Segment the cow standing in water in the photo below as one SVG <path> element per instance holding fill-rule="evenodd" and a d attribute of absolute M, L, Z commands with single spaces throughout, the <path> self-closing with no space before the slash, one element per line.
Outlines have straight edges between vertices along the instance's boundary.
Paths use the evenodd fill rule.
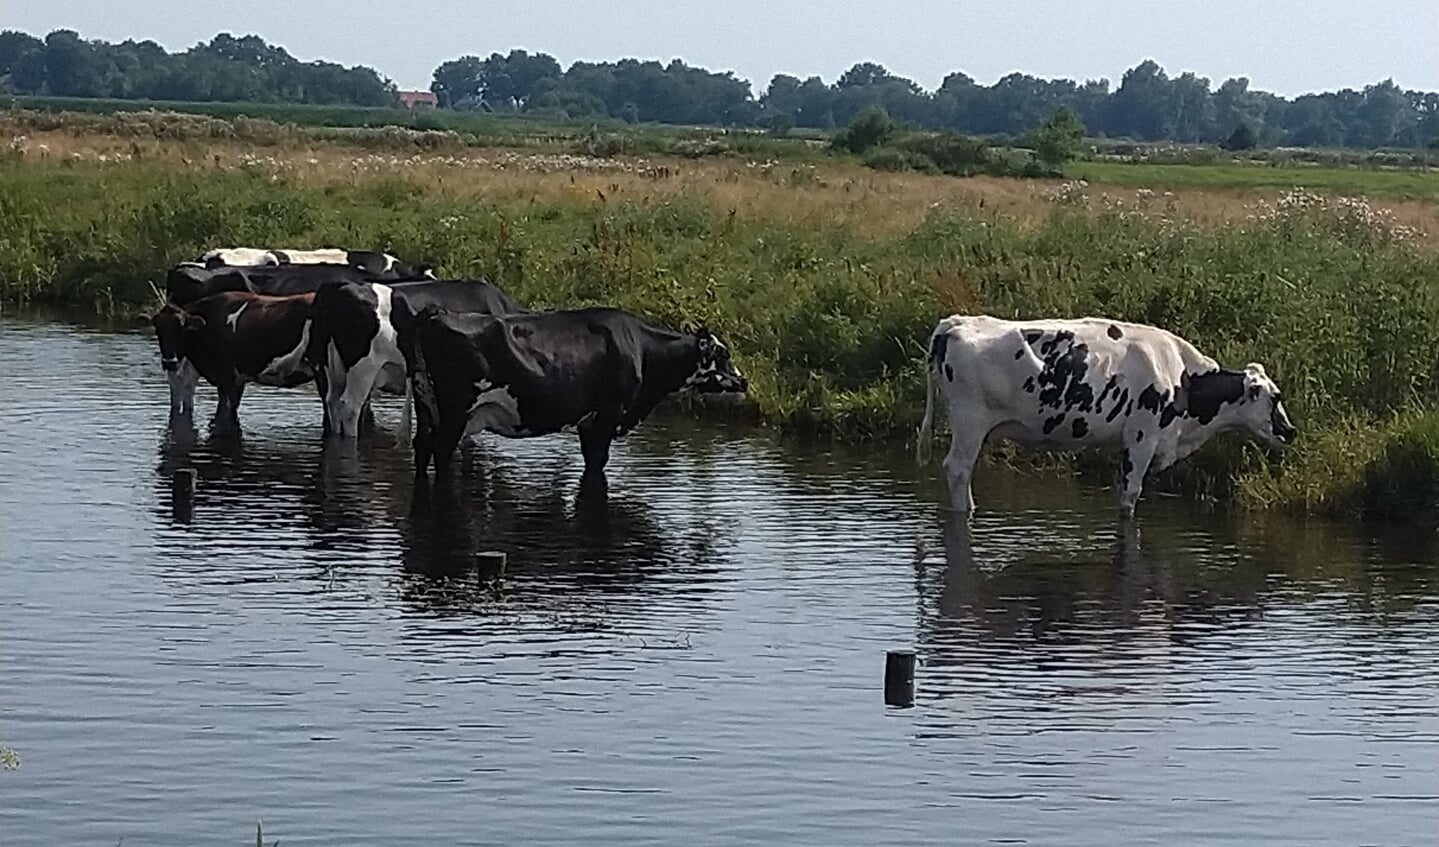
<path fill-rule="evenodd" d="M 1272 448 L 1291 444 L 1297 433 L 1282 403 L 1280 391 L 1258 362 L 1230 371 L 1175 334 L 1152 326 L 1096 318 L 1013 321 L 986 316 L 954 315 L 941 320 L 928 341 L 926 411 L 919 431 L 918 458 L 924 462 L 929 454 L 936 390 L 943 399 L 953 435 L 944 465 L 954 509 L 968 514 L 974 510 L 971 482 L 972 469 L 987 436 L 1058 450 L 1095 447 L 1121 450 L 1123 477 L 1119 508 L 1125 517 L 1132 516 L 1147 470 L 1161 470 L 1190 455 L 1221 430 L 1243 430 Z"/>
<path fill-rule="evenodd" d="M 398 342 L 399 329 L 421 309 L 432 304 L 451 311 L 490 314 L 514 314 L 528 311 L 487 280 L 433 280 L 390 284 L 358 282 L 322 286 L 317 292 L 314 307 L 315 324 L 305 357 L 316 370 L 326 408 L 326 418 L 333 425 L 326 433 L 341 439 L 358 436 L 361 410 L 367 407 L 374 390 L 406 396 L 399 440 L 409 440 L 411 406 L 405 361 Z"/>
<path fill-rule="evenodd" d="M 588 480 L 602 481 L 612 441 L 634 429 L 667 396 L 685 387 L 700 392 L 745 392 L 748 384 L 730 360 L 726 346 L 705 328 L 692 333 L 655 328 L 621 309 L 597 308 L 506 316 L 446 313 L 442 308 L 427 307 L 402 329 L 400 340 L 412 386 L 416 417 L 415 476 L 423 479 L 433 457 L 437 479 L 447 475 L 449 459 L 464 436 L 486 431 L 512 438 L 534 437 L 564 431 L 578 431 Z"/>
<path fill-rule="evenodd" d="M 238 429 L 238 407 L 247 382 L 284 387 L 300 386 L 315 376 L 303 358 L 310 331 L 310 311 L 314 293 L 279 296 L 261 295 L 250 292 L 225 291 L 182 306 L 170 302 L 151 318 L 164 369 L 171 378 L 171 415 L 184 415 L 192 413 L 195 384 L 201 376 L 218 390 L 216 421 L 222 427 Z"/>

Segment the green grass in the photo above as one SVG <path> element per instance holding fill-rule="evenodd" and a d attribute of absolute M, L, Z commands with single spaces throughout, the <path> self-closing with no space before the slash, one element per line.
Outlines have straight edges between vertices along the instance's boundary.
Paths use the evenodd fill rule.
<path fill-rule="evenodd" d="M 1094 161 L 1075 162 L 1066 168 L 1067 175 L 1097 184 L 1177 190 L 1190 188 L 1251 190 L 1256 189 L 1284 190 L 1296 187 L 1328 192 L 1398 199 L 1439 201 L 1439 170 L 1389 169 L 1311 165 L 1285 165 L 1221 163 L 1215 164 L 1160 164 Z"/>
<path fill-rule="evenodd" d="M 1229 366 L 1262 361 L 1284 390 L 1302 440 L 1279 464 L 1241 439 L 1224 439 L 1162 476 L 1155 485 L 1218 501 L 1389 517 L 1433 517 L 1439 464 L 1439 258 L 1365 209 L 1315 200 L 1291 204 L 1243 223 L 1209 228 L 1132 210 L 1092 212 L 1060 205 L 1035 227 L 991 213 L 936 210 L 911 230 L 871 237 L 837 224 L 799 226 L 739 217 L 690 192 L 598 204 L 570 199 L 474 200 L 438 193 L 395 176 L 321 185 L 256 170 L 178 170 L 159 162 L 34 164 L 0 160 L 0 298 L 9 303 L 72 303 L 103 312 L 150 306 L 166 266 L 218 244 L 338 243 L 378 248 L 437 265 L 446 276 L 489 275 L 519 300 L 541 308 L 613 303 L 670 325 L 703 319 L 726 340 L 751 381 L 754 409 L 764 422 L 789 431 L 850 439 L 912 438 L 924 402 L 924 340 L 942 314 L 979 310 L 1010 317 L 1098 314 L 1160 325 L 1180 333 Z"/>
<path fill-rule="evenodd" d="M 240 131 L 250 130 L 246 139 L 260 143 L 284 144 L 303 139 L 364 141 L 387 140 L 383 130 L 393 127 L 447 135 L 450 143 L 474 146 L 561 149 L 600 155 L 641 154 L 686 156 L 727 155 L 780 159 L 811 159 L 827 155 L 827 142 L 798 131 L 790 137 L 772 137 L 759 130 L 677 126 L 651 123 L 631 124 L 611 118 L 567 119 L 521 114 L 496 114 L 435 109 L 410 110 L 369 107 L 223 102 L 156 101 L 22 96 L 0 97 L 9 123 L 22 127 L 137 135 L 142 124 L 134 114 L 152 111 L 216 119 L 209 123 L 149 117 L 143 123 L 157 137 L 183 137 L 202 132 L 216 138 L 236 131 L 236 121 L 244 120 Z M 406 138 L 391 133 L 403 147 Z"/>

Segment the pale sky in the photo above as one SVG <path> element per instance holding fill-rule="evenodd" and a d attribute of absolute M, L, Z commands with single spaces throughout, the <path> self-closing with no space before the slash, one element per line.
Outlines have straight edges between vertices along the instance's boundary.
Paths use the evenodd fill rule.
<path fill-rule="evenodd" d="M 469 53 L 483 56 L 516 48 L 552 54 L 565 68 L 574 60 L 611 61 L 628 57 L 666 62 L 674 58 L 715 71 L 732 70 L 761 94 L 775 73 L 821 77 L 828 83 L 857 61 L 875 61 L 933 91 L 950 71 L 961 70 L 986 86 L 1009 72 L 1075 79 L 1108 78 L 1116 88 L 1124 71 L 1151 57 L 1173 77 L 1188 69 L 1218 85 L 1229 76 L 1249 76 L 1252 87 L 1289 97 L 1305 92 L 1362 87 L 1391 76 L 1400 87 L 1439 91 L 1439 0 L 1098 0 L 865 2 L 804 0 L 603 0 L 599 2 L 410 0 L 0 0 L 0 29 L 19 29 L 40 36 L 56 28 L 72 28 L 88 39 L 152 39 L 174 52 L 226 30 L 234 35 L 257 34 L 301 59 L 370 65 L 405 89 L 427 89 L 436 64 Z"/>

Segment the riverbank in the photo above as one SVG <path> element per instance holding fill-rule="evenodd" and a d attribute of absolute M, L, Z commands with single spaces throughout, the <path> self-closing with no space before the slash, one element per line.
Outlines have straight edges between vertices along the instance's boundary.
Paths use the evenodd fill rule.
<path fill-rule="evenodd" d="M 391 153 L 332 143 L 258 147 L 240 140 L 175 140 L 54 133 L 13 142 L 0 165 L 0 297 L 5 303 L 68 303 L 102 314 L 153 307 L 165 267 L 215 245 L 357 245 L 434 263 L 447 276 L 488 275 L 514 296 L 539 308 L 613 303 L 666 323 L 704 320 L 728 342 L 752 383 L 753 412 L 761 422 L 787 431 L 853 440 L 911 438 L 924 403 L 923 344 L 938 318 L 955 310 L 1011 316 L 1099 314 L 1166 326 L 1230 366 L 1262 361 L 1280 384 L 1302 434 L 1281 462 L 1236 439 L 1223 439 L 1161 477 L 1156 485 L 1218 502 L 1355 515 L 1423 517 L 1439 509 L 1439 291 L 1439 205 L 1399 200 L 1382 209 L 1366 201 L 1298 192 L 1283 195 L 1195 190 L 1170 193 L 1088 184 L 874 173 L 852 163 L 616 158 L 502 149 Z"/>

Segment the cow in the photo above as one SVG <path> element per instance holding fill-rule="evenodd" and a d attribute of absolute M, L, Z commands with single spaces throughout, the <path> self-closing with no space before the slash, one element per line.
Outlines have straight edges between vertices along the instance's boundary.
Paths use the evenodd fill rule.
<path fill-rule="evenodd" d="M 390 270 L 378 275 L 349 266 L 325 264 L 240 267 L 223 266 L 209 269 L 195 263 L 179 263 L 166 273 L 166 301 L 181 305 L 224 291 L 250 291 L 254 293 L 278 295 L 314 292 L 326 283 L 350 282 L 422 280 L 430 278 L 422 275 L 399 276 L 399 272 L 407 267 L 391 266 Z"/>
<path fill-rule="evenodd" d="M 463 437 L 485 431 L 511 438 L 535 437 L 565 431 L 578 431 L 587 481 L 603 480 L 612 441 L 629 433 L 668 395 L 685 388 L 703 392 L 747 392 L 747 381 L 733 365 L 727 347 L 706 328 L 681 333 L 649 325 L 627 311 L 600 307 L 541 313 L 497 315 L 451 313 L 439 306 L 426 306 L 404 327 L 400 338 L 415 407 L 416 429 L 414 444 L 416 480 L 425 479 L 432 458 L 438 479 L 447 476 L 449 459 Z"/>
<path fill-rule="evenodd" d="M 1013 321 L 987 315 L 953 315 L 942 319 L 929 337 L 925 413 L 919 430 L 918 461 L 928 461 L 936 394 L 943 398 L 952 431 L 951 447 L 943 463 L 954 510 L 969 515 L 974 509 L 970 474 L 985 440 L 989 436 L 1046 449 L 1105 448 L 1122 452 L 1121 517 L 1132 517 L 1147 471 L 1165 469 L 1193 453 L 1220 431 L 1239 429 L 1276 450 L 1290 445 L 1298 434 L 1282 403 L 1281 392 L 1260 363 L 1249 363 L 1241 370 L 1226 369 L 1176 334 L 1153 326 L 1094 317 Z"/>
<path fill-rule="evenodd" d="M 409 439 L 411 402 L 404 358 L 398 345 L 396 326 L 413 317 L 422 308 L 435 304 L 451 311 L 505 314 L 528 312 L 486 279 L 468 280 L 432 280 L 400 283 L 352 282 L 322 286 L 317 292 L 314 310 L 315 321 L 306 356 L 317 372 L 324 394 L 330 435 L 346 439 L 358 435 L 360 411 L 375 390 L 406 395 L 400 441 Z"/>
<path fill-rule="evenodd" d="M 303 357 L 310 331 L 314 292 L 274 297 L 245 291 L 224 291 L 182 306 L 168 302 L 151 318 L 161 355 L 161 365 L 170 377 L 172 415 L 189 415 L 193 410 L 193 393 L 199 376 L 215 387 L 219 396 L 215 415 L 220 424 L 238 429 L 238 409 L 245 385 L 250 382 L 290 388 L 313 380 L 315 374 Z M 182 362 L 191 366 L 182 370 Z"/>
<path fill-rule="evenodd" d="M 267 250 L 256 248 L 219 248 L 205 252 L 195 264 L 211 269 L 223 267 L 276 267 L 296 265 L 336 265 L 354 268 L 380 279 L 436 278 L 430 265 L 410 265 L 387 253 L 372 251 L 358 251 L 330 248 L 311 250 Z"/>

